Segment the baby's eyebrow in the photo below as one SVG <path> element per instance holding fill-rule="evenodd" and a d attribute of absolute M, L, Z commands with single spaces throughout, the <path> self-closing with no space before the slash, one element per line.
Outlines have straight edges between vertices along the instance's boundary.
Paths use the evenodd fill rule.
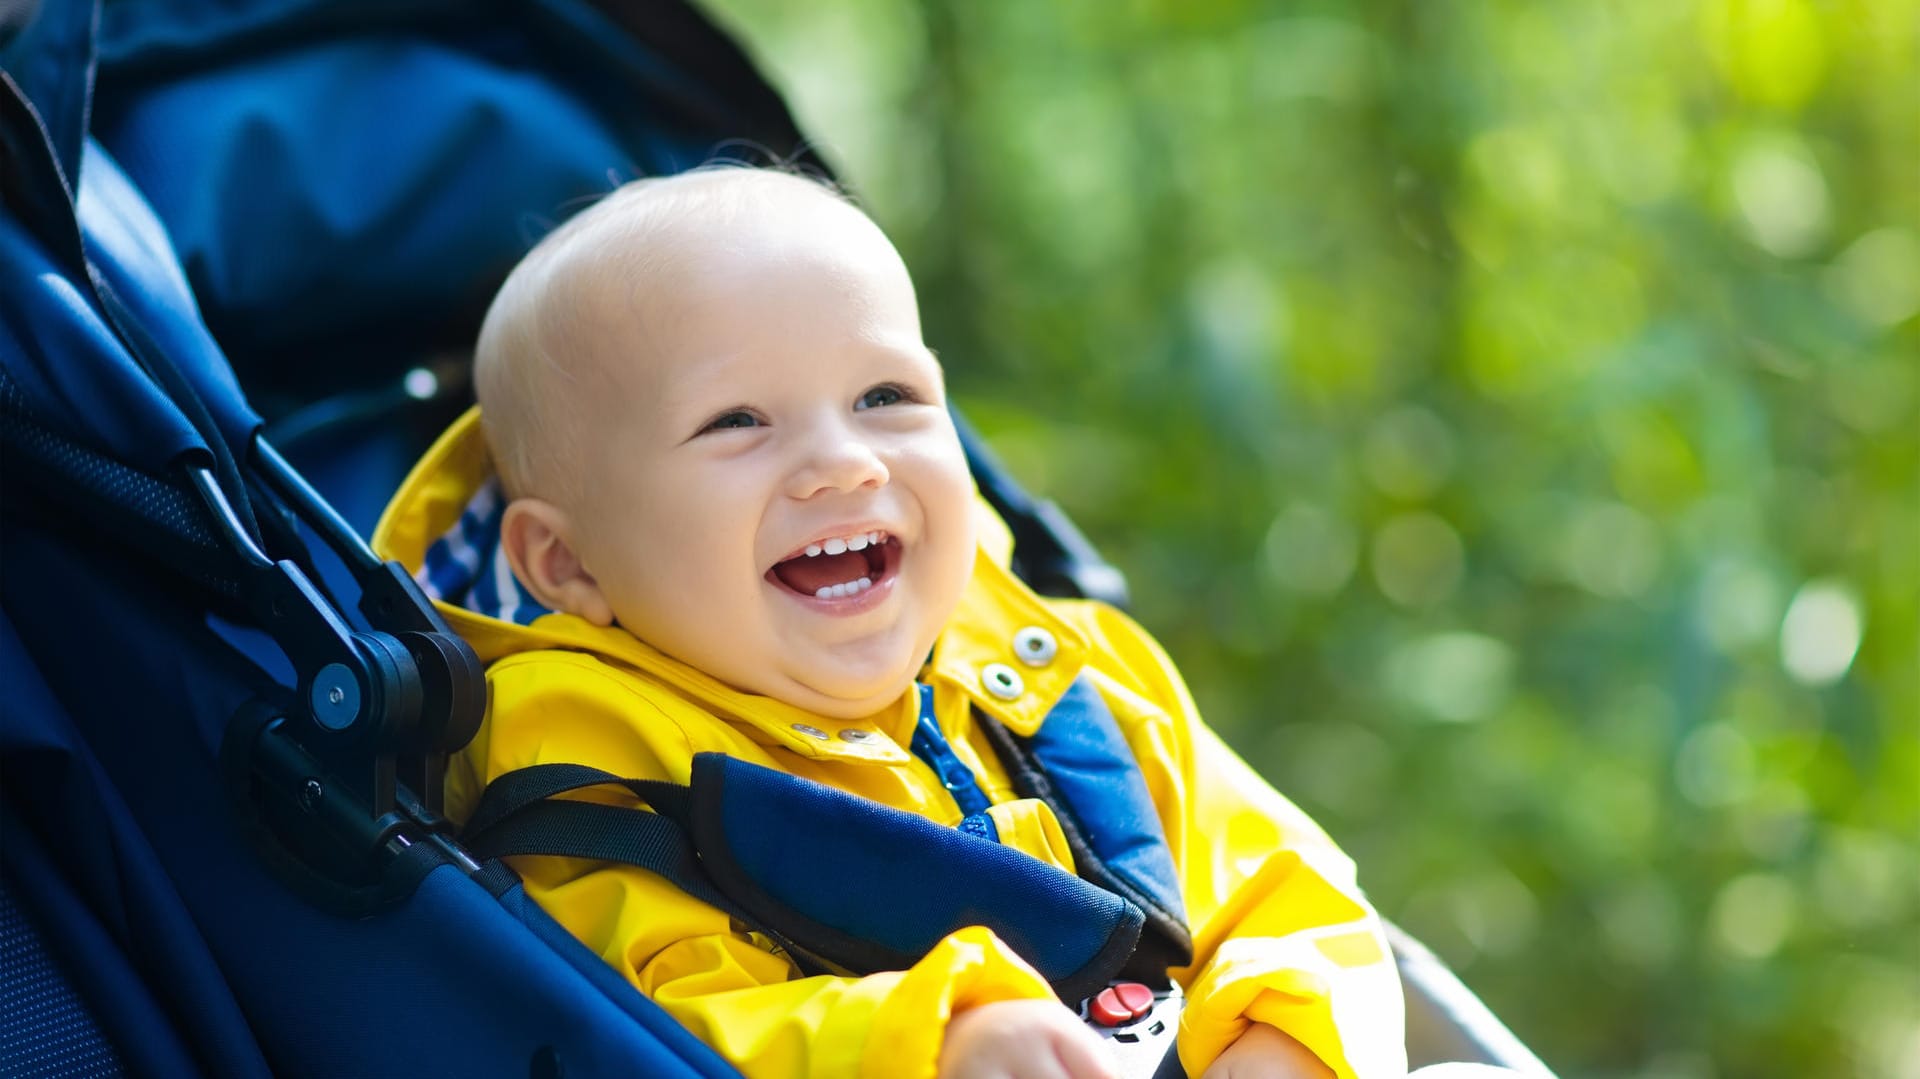
<path fill-rule="evenodd" d="M 939 358 L 933 349 L 918 340 L 908 343 L 896 340 L 883 340 L 862 341 L 867 347 L 862 350 L 878 357 L 890 359 L 902 359 L 910 361 L 923 361 L 937 368 L 942 366 Z"/>
<path fill-rule="evenodd" d="M 656 380 L 658 389 L 654 399 L 668 412 L 720 407 L 714 400 L 737 388 L 737 380 L 727 378 L 720 371 L 740 354 L 735 351 L 674 361 L 675 370 L 660 372 Z"/>

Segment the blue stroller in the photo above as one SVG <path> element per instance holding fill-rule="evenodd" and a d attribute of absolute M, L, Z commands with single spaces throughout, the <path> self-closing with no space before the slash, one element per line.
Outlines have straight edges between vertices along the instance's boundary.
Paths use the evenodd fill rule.
<path fill-rule="evenodd" d="M 438 813 L 443 762 L 472 735 L 484 707 L 480 667 L 403 572 L 374 558 L 361 539 L 402 471 L 466 401 L 462 358 L 494 286 L 553 215 L 630 176 L 676 171 L 732 146 L 788 155 L 805 145 L 780 101 L 728 40 L 679 0 L 539 0 L 483 6 L 435 0 L 47 0 L 0 6 L 0 686 L 0 1075 L 736 1075 L 529 902 L 504 866 L 474 861 Z M 1398 938 L 1414 1061 L 1480 1060 L 1546 1071 L 1424 948 Z M 1051 505 L 1028 499 L 968 434 L 975 477 L 1016 534 L 1016 569 L 1041 591 L 1125 599 L 1120 581 Z"/>

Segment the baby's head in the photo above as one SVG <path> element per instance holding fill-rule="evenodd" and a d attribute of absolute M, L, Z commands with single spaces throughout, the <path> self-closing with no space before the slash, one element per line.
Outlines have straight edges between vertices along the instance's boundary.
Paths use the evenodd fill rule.
<path fill-rule="evenodd" d="M 720 168 L 628 184 L 551 234 L 512 272 L 486 316 L 475 359 L 484 430 L 509 497 L 502 541 L 517 577 L 543 604 L 602 625 L 618 624 L 649 644 L 733 686 L 839 719 L 861 718 L 893 703 L 908 686 L 958 602 L 975 557 L 971 481 L 946 408 L 942 369 L 922 341 L 914 289 L 899 255 L 870 219 L 837 194 L 806 178 L 769 170 Z"/>

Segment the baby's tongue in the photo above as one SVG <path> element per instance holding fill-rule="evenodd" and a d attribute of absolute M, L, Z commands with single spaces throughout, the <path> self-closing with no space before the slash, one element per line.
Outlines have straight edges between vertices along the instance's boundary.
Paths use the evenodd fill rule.
<path fill-rule="evenodd" d="M 821 587 L 849 582 L 868 575 L 867 560 L 862 553 L 849 551 L 839 555 L 800 556 L 775 565 L 773 572 L 787 585 L 804 594 L 815 595 Z"/>

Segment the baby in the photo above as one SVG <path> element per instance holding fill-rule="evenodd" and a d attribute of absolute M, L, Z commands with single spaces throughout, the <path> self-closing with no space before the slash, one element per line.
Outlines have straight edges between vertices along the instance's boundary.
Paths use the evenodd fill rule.
<path fill-rule="evenodd" d="M 693 754 L 714 751 L 807 778 L 946 825 L 960 825 L 1071 873 L 1076 861 L 1053 805 L 1022 794 L 985 733 L 989 723 L 1031 737 L 1074 687 L 1092 687 L 1135 759 L 1191 929 L 1192 963 L 1170 971 L 1186 992 L 1176 1048 L 1188 1075 L 1214 1078 L 1404 1075 L 1400 986 L 1377 919 L 1356 888 L 1352 867 L 1318 828 L 1250 771 L 1204 726 L 1164 652 L 1123 614 L 1093 602 L 1040 599 L 1009 573 L 1007 530 L 977 499 L 947 410 L 942 368 L 922 340 L 914 289 L 899 254 L 866 215 L 822 184 L 779 171 L 720 168 L 629 184 L 554 231 L 512 273 L 487 314 L 475 361 L 480 410 L 456 425 L 415 471 L 378 530 L 380 548 L 413 567 L 489 665 L 489 719 L 449 772 L 448 807 L 458 819 L 495 777 L 533 763 L 580 762 L 624 776 L 687 783 Z M 529 894 L 625 977 L 750 1076 L 1014 1077 L 1092 1079 L 1113 1074 L 1097 1037 L 1012 947 L 982 926 L 956 930 L 906 970 L 808 977 L 768 938 L 649 872 L 576 859 L 518 858 Z"/>

